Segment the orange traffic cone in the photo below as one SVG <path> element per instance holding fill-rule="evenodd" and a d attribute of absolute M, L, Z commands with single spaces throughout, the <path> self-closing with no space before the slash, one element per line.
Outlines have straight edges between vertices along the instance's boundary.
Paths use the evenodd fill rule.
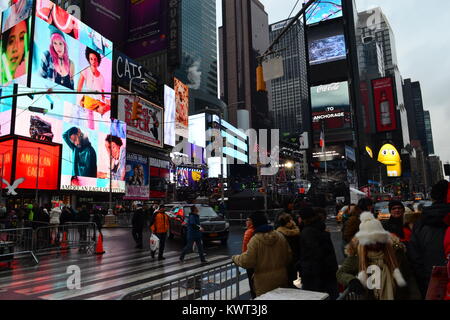
<path fill-rule="evenodd" d="M 101 233 L 99 233 L 98 242 L 97 240 L 96 250 L 95 254 L 98 255 L 104 254 L 105 252 L 103 248 L 103 238 Z"/>
<path fill-rule="evenodd" d="M 60 246 L 61 249 L 66 250 L 68 249 L 67 238 L 67 232 L 64 232 L 63 235 L 63 239 Z"/>

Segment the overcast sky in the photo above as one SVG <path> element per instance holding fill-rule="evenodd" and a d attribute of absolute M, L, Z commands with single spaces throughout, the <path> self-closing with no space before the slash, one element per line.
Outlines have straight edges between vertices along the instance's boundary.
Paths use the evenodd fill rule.
<path fill-rule="evenodd" d="M 429 110 L 431 114 L 435 152 L 444 163 L 450 160 L 450 43 L 448 33 L 450 29 L 450 21 L 449 17 L 450 7 L 450 1 L 436 0 L 356 0 L 357 9 L 360 11 L 379 6 L 383 11 L 390 23 L 395 35 L 399 67 L 404 79 L 410 78 L 414 81 L 420 81 L 422 89 L 425 110 Z M 273 23 L 287 18 L 297 0 L 259 0 L 264 4 L 269 16 L 269 23 Z M 217 0 L 218 25 L 221 25 L 221 0 Z M 299 11 L 298 6 L 293 15 Z"/>

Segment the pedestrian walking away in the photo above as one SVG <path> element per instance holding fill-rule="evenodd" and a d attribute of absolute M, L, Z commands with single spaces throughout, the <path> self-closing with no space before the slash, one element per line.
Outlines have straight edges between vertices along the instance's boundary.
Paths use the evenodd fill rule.
<path fill-rule="evenodd" d="M 165 259 L 163 255 L 164 254 L 165 244 L 167 236 L 167 233 L 169 229 L 169 218 L 165 212 L 165 208 L 160 206 L 160 209 L 154 214 L 154 218 L 152 220 L 151 230 L 159 239 L 159 251 L 158 260 L 163 260 Z M 152 250 L 151 255 L 153 259 L 156 253 L 156 252 Z"/>
<path fill-rule="evenodd" d="M 186 254 L 191 251 L 194 243 L 196 243 L 198 250 L 199 256 L 202 263 L 207 263 L 207 262 L 204 256 L 204 251 L 202 241 L 203 234 L 201 233 L 204 231 L 200 224 L 199 210 L 197 206 L 193 206 L 190 214 L 188 218 L 187 233 L 187 243 L 183 250 L 179 259 L 182 263 Z"/>
<path fill-rule="evenodd" d="M 246 252 L 248 248 L 248 244 L 252 237 L 253 237 L 255 229 L 251 217 L 248 217 L 246 221 L 246 226 L 247 228 L 244 234 L 242 246 L 242 253 Z M 253 280 L 254 269 L 246 269 L 248 280 L 249 281 L 250 293 L 253 299 L 257 298 L 256 297 Z"/>
<path fill-rule="evenodd" d="M 232 257 L 232 261 L 237 265 L 246 269 L 254 269 L 253 280 L 255 291 L 257 297 L 278 288 L 288 288 L 288 266 L 291 260 L 292 253 L 287 241 L 280 232 L 273 230 L 273 227 L 268 224 L 267 218 L 263 212 L 257 212 L 250 215 L 252 221 L 256 232 L 249 242 L 247 251 L 240 255 L 236 255 Z"/>
<path fill-rule="evenodd" d="M 142 205 L 138 205 L 136 210 L 134 213 L 132 220 L 132 235 L 136 243 L 136 248 L 141 249 L 143 249 L 143 232 L 145 224 L 145 214 Z"/>

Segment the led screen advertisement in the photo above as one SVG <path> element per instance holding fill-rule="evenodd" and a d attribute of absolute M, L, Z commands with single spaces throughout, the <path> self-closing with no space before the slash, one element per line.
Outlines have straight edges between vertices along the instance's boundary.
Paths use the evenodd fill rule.
<path fill-rule="evenodd" d="M 129 19 L 129 28 L 127 50 L 127 54 L 134 58 L 146 55 L 166 49 L 168 45 L 168 40 L 167 31 L 168 23 L 167 0 L 140 0 L 142 1 L 130 0 Z"/>
<path fill-rule="evenodd" d="M 150 195 L 149 180 L 149 171 L 148 158 L 137 154 L 129 153 L 127 154 L 126 175 L 126 194 L 124 198 L 126 200 L 148 200 Z"/>
<path fill-rule="evenodd" d="M 89 117 L 95 120 L 110 120 L 111 99 L 110 95 L 104 94 L 111 91 L 112 60 L 112 43 L 68 13 L 48 0 L 37 0 L 35 29 L 33 47 L 33 58 L 31 84 L 31 88 L 49 89 L 55 91 L 73 91 L 98 92 L 98 94 L 83 94 L 62 96 L 54 94 L 49 94 L 44 98 L 40 99 L 39 106 L 50 110 L 55 108 L 62 100 L 80 106 L 89 111 Z"/>
<path fill-rule="evenodd" d="M 342 0 L 318 0 L 310 6 L 306 13 L 306 18 L 307 24 L 312 24 L 332 19 L 342 17 L 343 13 L 342 8 Z M 303 2 L 306 3 L 306 0 Z"/>
<path fill-rule="evenodd" d="M 344 146 L 328 146 L 327 148 L 326 146 L 324 152 L 322 152 L 322 148 L 313 148 L 313 161 L 318 161 L 323 162 L 327 161 L 340 160 L 345 159 L 345 151 Z"/>
<path fill-rule="evenodd" d="M 175 122 L 176 126 L 176 130 L 175 132 L 177 136 L 180 136 L 185 138 L 189 138 L 189 90 L 188 86 L 183 83 L 178 79 L 174 78 L 174 86 L 176 101 L 176 120 Z"/>
<path fill-rule="evenodd" d="M 175 147 L 176 143 L 175 138 L 176 140 L 175 131 L 175 126 L 176 108 L 175 91 L 171 88 L 165 85 L 164 88 L 164 129 L 164 143 L 170 146 Z"/>
<path fill-rule="evenodd" d="M 204 148 L 206 148 L 206 118 L 205 120 L 206 115 L 204 114 L 205 113 L 197 115 L 189 116 L 189 139 L 188 141 L 194 145 Z"/>
<path fill-rule="evenodd" d="M 9 135 L 11 132 L 12 107 L 13 102 L 13 98 L 7 98 L 5 99 L 0 99 L 0 137 L 2 136 Z M 0 87 L 0 97 L 9 96 L 13 94 L 13 85 L 8 86 Z"/>
<path fill-rule="evenodd" d="M 13 184 L 11 180 L 12 171 L 13 149 L 13 140 L 6 140 L 8 141 L 4 141 L 0 142 L 0 176 L 1 174 L 0 184 L 2 185 L 2 189 L 6 187 L 5 182 L 4 184 L 3 179 L 11 185 Z"/>
<path fill-rule="evenodd" d="M 351 124 L 350 103 L 348 82 L 339 82 L 313 87 L 311 87 L 311 101 L 312 107 L 313 125 L 315 130 L 321 130 L 321 122 L 325 122 L 325 129 L 333 129 L 350 128 Z"/>
<path fill-rule="evenodd" d="M 156 147 L 163 148 L 164 141 L 163 132 L 163 121 L 164 117 L 162 108 L 150 102 L 132 95 L 120 95 L 118 99 L 118 115 L 119 119 L 127 123 L 127 138 Z M 135 99 L 139 99 L 139 103 L 142 107 L 141 120 L 131 120 L 133 105 Z M 122 88 L 119 88 L 119 93 L 128 93 L 130 92 Z"/>
<path fill-rule="evenodd" d="M 319 39 L 309 41 L 309 48 L 310 64 L 312 65 L 341 60 L 346 58 L 346 49 L 345 38 L 343 34 L 339 34 L 341 35 L 336 35 Z"/>
<path fill-rule="evenodd" d="M 1 52 L 0 71 L 1 73 L 0 84 L 5 85 L 15 82 L 26 85 L 29 62 L 31 39 L 30 41 L 31 31 L 31 18 L 23 20 L 3 31 L 1 39 Z"/>
<path fill-rule="evenodd" d="M 2 15 L 2 32 L 4 32 L 16 25 L 20 22 L 27 19 L 31 16 L 33 4 L 33 0 L 21 0 L 16 2 L 9 7 L 5 9 Z M 5 8 L 4 4 L 0 4 L 0 8 Z M 4 0 L 1 2 L 10 2 Z"/>
<path fill-rule="evenodd" d="M 393 85 L 392 78 L 388 77 L 388 78 L 377 79 L 372 81 L 373 90 L 374 98 L 375 112 L 377 131 L 380 132 L 393 131 L 397 129 L 396 110 L 393 89 Z"/>
<path fill-rule="evenodd" d="M 15 180 L 23 178 L 25 180 L 20 184 L 19 188 L 24 189 L 34 189 L 37 187 L 41 190 L 58 190 L 59 182 L 60 154 L 61 146 L 57 145 L 55 146 L 22 140 L 18 139 Z"/>

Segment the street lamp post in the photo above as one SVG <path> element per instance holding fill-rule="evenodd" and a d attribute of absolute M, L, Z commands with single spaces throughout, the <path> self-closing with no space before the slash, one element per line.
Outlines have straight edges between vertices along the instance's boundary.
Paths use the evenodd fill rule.
<path fill-rule="evenodd" d="M 131 94 L 132 90 L 132 85 L 134 80 L 136 79 L 140 79 L 141 81 L 140 80 L 139 84 L 148 84 L 148 82 L 144 79 L 143 79 L 140 77 L 134 77 L 130 79 L 129 86 L 129 91 Z"/>

